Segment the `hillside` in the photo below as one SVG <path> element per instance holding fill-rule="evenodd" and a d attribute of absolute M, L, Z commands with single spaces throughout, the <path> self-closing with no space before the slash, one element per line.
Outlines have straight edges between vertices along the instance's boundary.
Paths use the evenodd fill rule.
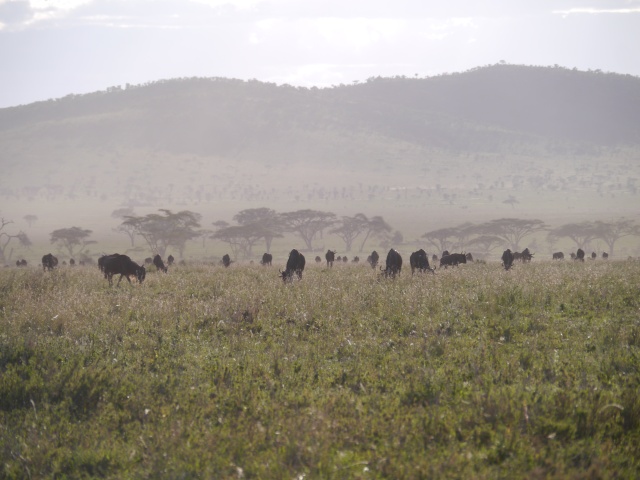
<path fill-rule="evenodd" d="M 0 110 L 1 171 L 0 188 L 4 216 L 47 212 L 51 225 L 60 225 L 53 215 L 61 209 L 82 219 L 92 219 L 123 205 L 150 210 L 158 208 L 191 208 L 216 218 L 229 218 L 241 208 L 266 206 L 280 210 L 294 207 L 332 209 L 339 214 L 365 213 L 395 215 L 400 208 L 409 219 L 418 214 L 443 222 L 459 223 L 460 217 L 479 218 L 511 213 L 517 207 L 523 215 L 587 216 L 599 211 L 628 214 L 635 199 L 640 171 L 636 156 L 640 146 L 640 77 L 552 68 L 496 65 L 429 78 L 371 78 L 366 82 L 320 89 L 220 78 L 185 78 L 121 87 Z"/>

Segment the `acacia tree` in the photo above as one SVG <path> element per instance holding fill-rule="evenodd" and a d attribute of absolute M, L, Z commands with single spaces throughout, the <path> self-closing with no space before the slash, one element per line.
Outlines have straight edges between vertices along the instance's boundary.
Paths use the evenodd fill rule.
<path fill-rule="evenodd" d="M 98 243 L 95 241 L 87 239 L 92 234 L 91 230 L 79 228 L 74 226 L 74 227 L 58 229 L 50 233 L 50 244 L 57 244 L 59 248 L 67 250 L 69 257 L 73 257 L 78 254 L 86 254 L 87 252 L 86 248 L 88 245 Z"/>
<path fill-rule="evenodd" d="M 283 235 L 279 232 L 282 228 L 282 220 L 279 214 L 274 209 L 264 208 L 245 209 L 241 211 L 232 218 L 242 226 L 253 226 L 252 231 L 261 233 L 266 245 L 266 251 L 270 252 L 272 242 L 274 238 L 281 238 Z"/>
<path fill-rule="evenodd" d="M 585 221 L 586 222 L 566 224 L 551 230 L 548 235 L 550 240 L 553 241 L 560 238 L 567 237 L 574 241 L 576 244 L 577 248 L 585 248 L 587 244 L 598 237 L 599 233 L 593 222 Z"/>
<path fill-rule="evenodd" d="M 457 238 L 459 231 L 455 228 L 441 228 L 443 229 L 434 230 L 423 234 L 421 238 L 425 238 L 429 244 L 433 246 L 440 253 L 446 250 L 452 249 L 454 244 L 454 239 Z"/>
<path fill-rule="evenodd" d="M 622 238 L 628 236 L 640 235 L 640 227 L 632 220 L 622 218 L 613 222 L 608 222 L 596 221 L 593 226 L 593 228 L 598 238 L 602 239 L 607 243 L 609 251 L 609 255 L 613 257 L 614 251 L 614 246 L 617 241 Z"/>
<path fill-rule="evenodd" d="M 230 226 L 219 230 L 214 233 L 211 238 L 217 239 L 229 244 L 235 257 L 245 259 L 251 257 L 253 248 L 257 242 L 265 238 L 265 235 L 275 235 L 271 230 L 265 231 L 260 223 L 253 223 L 248 225 Z"/>
<path fill-rule="evenodd" d="M 112 230 L 117 233 L 122 233 L 128 236 L 132 247 L 136 246 L 135 245 L 136 228 L 134 226 L 129 224 L 122 223 Z M 112 218 L 123 220 L 129 217 L 133 217 L 134 213 L 133 209 L 129 207 L 121 208 L 113 211 L 111 215 Z"/>
<path fill-rule="evenodd" d="M 343 216 L 338 226 L 329 232 L 337 235 L 339 237 L 345 242 L 345 248 L 347 252 L 351 251 L 353 241 L 364 231 L 366 231 L 369 227 L 369 222 L 365 216 L 361 214 L 359 214 L 353 217 Z"/>
<path fill-rule="evenodd" d="M 28 224 L 29 228 L 31 228 L 34 222 L 35 223 L 38 219 L 37 215 L 29 214 L 27 216 L 26 214 L 23 218 Z"/>
<path fill-rule="evenodd" d="M 305 243 L 308 250 L 313 250 L 313 240 L 315 236 L 334 224 L 337 218 L 334 213 L 306 209 L 280 214 L 285 230 L 297 234 Z"/>
<path fill-rule="evenodd" d="M 180 256 L 183 256 L 186 242 L 199 236 L 200 232 L 197 230 L 200 226 L 201 215 L 197 213 L 186 210 L 174 213 L 167 209 L 160 209 L 161 214 L 151 214 L 141 217 L 127 216 L 123 224 L 130 225 L 145 241 L 152 252 L 164 256 L 168 247 L 172 246 L 179 250 Z"/>
<path fill-rule="evenodd" d="M 539 231 L 545 230 L 547 227 L 543 221 L 536 219 L 531 220 L 511 218 L 502 218 L 485 223 L 476 227 L 476 231 L 480 234 L 493 235 L 503 240 L 512 250 L 517 251 L 520 249 L 520 243 L 525 237 L 530 235 Z"/>
<path fill-rule="evenodd" d="M 15 234 L 6 233 L 6 227 L 14 222 L 0 217 L 0 264 L 4 264 L 11 259 L 6 257 L 6 250 L 8 246 L 14 239 L 18 241 L 21 246 L 28 247 L 31 245 L 31 241 L 25 233 L 21 231 Z"/>
<path fill-rule="evenodd" d="M 375 216 L 369 219 L 363 214 L 359 213 L 360 214 L 356 214 L 355 218 L 359 218 L 366 224 L 366 228 L 364 230 L 365 236 L 359 250 L 361 253 L 363 250 L 366 242 L 370 236 L 379 236 L 387 234 L 392 231 L 392 227 L 384 220 L 382 216 Z"/>

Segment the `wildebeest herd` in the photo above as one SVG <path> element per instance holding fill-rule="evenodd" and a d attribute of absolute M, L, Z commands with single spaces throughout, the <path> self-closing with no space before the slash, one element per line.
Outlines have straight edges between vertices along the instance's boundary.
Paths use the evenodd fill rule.
<path fill-rule="evenodd" d="M 109 255 L 103 255 L 98 260 L 98 267 L 111 286 L 113 275 L 120 275 L 117 286 L 124 276 L 130 284 L 131 277 L 135 277 L 140 284 L 144 281 L 146 274 L 145 267 L 136 263 L 128 256 L 116 253 Z M 294 248 L 289 254 L 285 270 L 278 273 L 284 282 L 290 282 L 296 277 L 301 281 L 306 262 L 304 255 Z M 411 253 L 409 261 L 412 274 L 429 272 L 433 275 L 436 271 L 435 264 L 439 259 L 436 255 L 432 255 L 433 267 L 429 264 L 429 255 L 421 249 Z M 384 266 L 380 266 L 380 276 L 394 278 L 401 273 L 403 261 L 402 257 L 398 251 L 392 248 L 388 252 Z M 505 250 L 501 257 L 502 264 L 505 270 L 509 271 L 517 260 L 523 263 L 529 263 L 535 255 L 526 248 L 521 252 L 513 252 L 509 249 Z M 458 265 L 473 261 L 472 253 L 451 253 L 445 250 L 439 260 L 439 268 L 457 267 Z M 58 259 L 50 253 L 43 256 L 41 262 L 44 271 L 50 271 L 56 268 L 58 264 Z M 154 265 L 159 272 L 168 273 L 168 268 L 164 263 L 160 255 L 156 254 L 153 258 L 146 258 L 144 263 Z M 378 265 L 380 258 L 378 253 L 374 250 L 367 258 L 367 262 L 374 270 Z M 331 268 L 336 260 L 335 251 L 327 250 L 325 257 L 327 268 Z M 571 253 L 570 257 L 575 260 L 585 262 L 585 252 L 580 247 L 575 253 Z M 262 266 L 272 266 L 273 256 L 269 253 L 264 253 L 260 262 Z M 225 254 L 219 263 L 225 267 L 229 267 L 233 262 L 228 254 Z M 565 257 L 563 252 L 554 252 L 551 260 L 563 260 Z M 15 264 L 19 267 L 28 265 L 26 260 L 18 260 Z M 170 266 L 174 264 L 174 257 L 169 255 L 166 262 Z M 608 260 L 608 254 L 603 251 L 601 259 Z M 590 257 L 593 261 L 598 257 L 594 251 Z M 315 256 L 316 263 L 321 262 L 320 256 Z M 68 264 L 72 266 L 76 263 L 72 258 Z M 358 263 L 358 257 L 354 257 L 352 263 Z"/>

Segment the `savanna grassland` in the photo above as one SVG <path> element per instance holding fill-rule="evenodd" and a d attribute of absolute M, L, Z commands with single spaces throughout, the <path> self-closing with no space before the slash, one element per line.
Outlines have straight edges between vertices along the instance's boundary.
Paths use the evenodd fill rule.
<path fill-rule="evenodd" d="M 640 467 L 640 262 L 535 262 L 505 272 L 498 263 L 479 263 L 412 277 L 408 268 L 395 280 L 383 279 L 368 266 L 307 267 L 303 279 L 284 286 L 275 267 L 180 265 L 163 274 L 150 270 L 144 283 L 109 287 L 96 267 L 60 268 L 47 274 L 36 268 L 0 270 L 0 477 L 11 478 L 570 478 L 633 478 Z"/>

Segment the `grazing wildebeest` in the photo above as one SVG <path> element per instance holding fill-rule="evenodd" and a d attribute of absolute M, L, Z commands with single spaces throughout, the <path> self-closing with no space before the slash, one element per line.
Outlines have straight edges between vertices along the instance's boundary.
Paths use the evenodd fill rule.
<path fill-rule="evenodd" d="M 438 263 L 438 258 L 436 254 L 433 254 L 432 257 L 432 261 L 434 264 L 434 266 L 437 261 Z"/>
<path fill-rule="evenodd" d="M 597 255 L 595 251 L 593 251 L 591 255 L 591 259 L 594 260 L 597 258 Z"/>
<path fill-rule="evenodd" d="M 512 266 L 514 261 L 514 256 L 510 249 L 506 249 L 503 253 L 502 257 L 501 257 L 505 270 L 509 270 Z"/>
<path fill-rule="evenodd" d="M 359 257 L 357 256 L 355 256 L 352 261 L 352 263 L 359 263 Z"/>
<path fill-rule="evenodd" d="M 530 253 L 529 249 L 527 248 L 521 252 L 521 259 L 522 263 L 529 263 L 532 259 L 534 255 L 535 254 Z"/>
<path fill-rule="evenodd" d="M 562 260 L 564 259 L 564 255 L 563 252 L 555 252 L 554 254 L 553 252 L 552 259 L 555 260 Z"/>
<path fill-rule="evenodd" d="M 151 265 L 153 263 L 153 259 L 150 257 L 148 257 L 144 259 L 144 263 L 147 265 Z"/>
<path fill-rule="evenodd" d="M 386 262 L 386 267 L 383 271 L 381 266 L 382 273 L 385 277 L 389 277 L 395 278 L 396 275 L 400 274 L 402 266 L 402 258 L 400 254 L 394 249 L 390 249 L 387 255 Z"/>
<path fill-rule="evenodd" d="M 576 253 L 576 258 L 574 259 L 580 261 L 584 262 L 585 252 L 581 249 L 579 248 Z"/>
<path fill-rule="evenodd" d="M 321 261 L 322 261 L 320 256 L 316 256 L 315 258 L 315 262 L 317 263 L 321 263 Z"/>
<path fill-rule="evenodd" d="M 335 260 L 335 251 L 327 250 L 326 254 L 325 255 L 325 259 L 327 263 L 327 267 L 332 267 Z"/>
<path fill-rule="evenodd" d="M 27 265 L 27 261 L 25 259 L 21 259 L 16 261 L 16 266 L 19 267 L 26 267 Z"/>
<path fill-rule="evenodd" d="M 72 257 L 69 261 L 69 265 L 71 266 L 75 266 L 75 262 L 76 263 L 74 259 Z"/>
<path fill-rule="evenodd" d="M 466 260 L 469 262 L 474 262 L 473 257 L 471 253 L 467 253 L 466 256 Z"/>
<path fill-rule="evenodd" d="M 262 257 L 261 264 L 261 265 L 266 266 L 271 266 L 272 264 L 272 254 L 268 253 L 264 253 Z"/>
<path fill-rule="evenodd" d="M 603 252 L 602 255 L 602 259 L 608 259 L 609 256 L 607 252 Z M 26 262 L 25 260 L 25 264 L 26 266 Z"/>
<path fill-rule="evenodd" d="M 229 255 L 227 254 L 225 254 L 222 258 L 221 262 L 224 266 L 225 268 L 230 266 L 230 265 L 232 262 Z"/>
<path fill-rule="evenodd" d="M 367 261 L 371 266 L 371 267 L 375 269 L 378 264 L 379 258 L 379 254 L 375 250 L 371 253 L 372 254 L 368 256 Z"/>
<path fill-rule="evenodd" d="M 347 256 L 343 256 L 342 259 L 343 263 L 347 263 L 348 262 L 348 258 Z"/>
<path fill-rule="evenodd" d="M 50 271 L 54 269 L 58 264 L 58 259 L 50 253 L 43 256 L 41 261 L 43 267 L 43 271 L 49 270 Z"/>
<path fill-rule="evenodd" d="M 461 263 L 466 264 L 467 260 L 466 255 L 461 253 L 452 253 L 454 254 L 443 255 L 440 259 L 440 267 L 457 266 Z"/>
<path fill-rule="evenodd" d="M 305 257 L 298 250 L 294 249 L 290 252 L 286 267 L 284 272 L 280 271 L 280 275 L 284 282 L 291 281 L 293 280 L 293 276 L 295 273 L 300 281 L 302 279 L 302 275 L 305 265 Z"/>
<path fill-rule="evenodd" d="M 115 254 L 113 255 L 104 256 L 100 258 L 105 278 L 107 278 L 109 285 L 112 285 L 112 277 L 116 274 L 121 274 L 117 284 L 118 286 L 123 277 L 125 277 L 131 285 L 130 276 L 134 276 L 138 279 L 138 283 L 142 283 L 146 275 L 146 271 L 144 267 L 139 265 L 134 262 L 126 255 Z"/>
<path fill-rule="evenodd" d="M 170 254 L 167 259 L 167 262 L 168 266 L 174 265 L 173 264 L 175 260 L 174 257 Z"/>
<path fill-rule="evenodd" d="M 573 253 L 570 253 L 570 257 L 572 260 L 576 260 L 576 258 L 577 258 L 575 253 L 571 252 Z"/>
<path fill-rule="evenodd" d="M 419 250 L 414 252 L 410 256 L 410 264 L 411 270 L 413 275 L 416 269 L 420 272 L 428 271 L 433 272 L 429 265 L 427 253 L 422 249 Z"/>
<path fill-rule="evenodd" d="M 337 262 L 341 262 L 342 261 L 342 257 L 340 256 L 339 255 L 336 259 Z"/>
<path fill-rule="evenodd" d="M 153 258 L 153 263 L 156 267 L 158 271 L 162 271 L 166 274 L 168 270 L 164 263 L 159 254 L 156 254 Z"/>

